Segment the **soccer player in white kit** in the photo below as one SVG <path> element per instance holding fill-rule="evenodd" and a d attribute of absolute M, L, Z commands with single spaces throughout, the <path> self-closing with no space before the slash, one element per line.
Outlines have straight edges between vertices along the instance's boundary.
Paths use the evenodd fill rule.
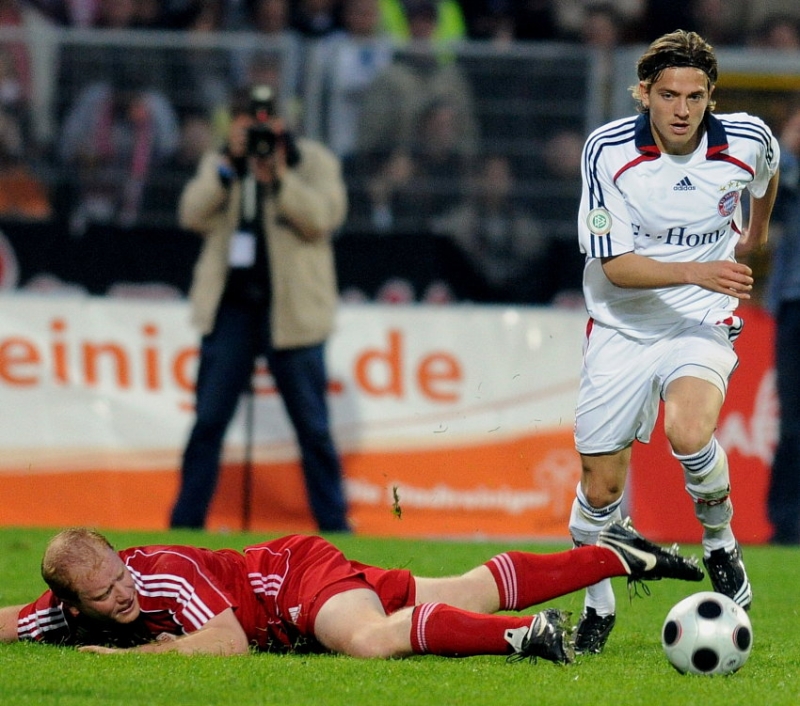
<path fill-rule="evenodd" d="M 695 33 L 679 30 L 656 39 L 637 62 L 638 84 L 631 88 L 640 114 L 604 125 L 593 132 L 585 142 L 582 165 L 583 189 L 578 221 L 580 245 L 586 256 L 583 289 L 589 315 L 575 424 L 575 441 L 583 467 L 570 519 L 570 531 L 576 545 L 595 542 L 600 530 L 619 515 L 633 441 L 648 442 L 663 399 L 665 432 L 677 460 L 703 531 L 704 561 L 714 588 L 748 609 L 753 595 L 732 526 L 728 460 L 714 434 L 730 376 L 739 362 L 732 345 L 743 323 L 734 313 L 738 300 L 749 298 L 753 282 L 751 268 L 735 260 L 734 254 L 765 245 L 778 181 L 779 147 L 764 121 L 744 113 L 713 115 L 717 63 L 713 48 Z M 589 587 L 576 636 L 577 652 L 600 653 L 615 622 L 615 598 L 609 579 Z M 740 203 L 744 188 L 749 192 L 749 223 L 741 228 Z"/>

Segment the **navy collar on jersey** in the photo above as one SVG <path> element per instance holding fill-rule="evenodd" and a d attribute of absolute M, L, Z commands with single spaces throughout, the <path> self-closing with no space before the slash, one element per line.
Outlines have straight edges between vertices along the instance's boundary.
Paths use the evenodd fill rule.
<path fill-rule="evenodd" d="M 643 113 L 636 118 L 634 133 L 635 146 L 640 153 L 639 157 L 625 164 L 614 176 L 614 182 L 626 171 L 641 163 L 658 159 L 661 155 L 652 133 L 649 113 Z M 729 146 L 726 132 L 722 122 L 713 115 L 707 112 L 703 122 L 707 135 L 707 144 L 706 159 L 713 160 L 719 160 L 733 163 L 752 174 L 752 169 L 742 162 L 727 153 Z"/>
<path fill-rule="evenodd" d="M 703 122 L 708 137 L 707 141 L 708 145 L 706 156 L 709 159 L 719 158 L 715 156 L 729 147 L 726 131 L 720 120 L 712 114 L 707 112 Z M 652 133 L 649 113 L 644 113 L 637 117 L 635 128 L 635 144 L 638 150 L 652 159 L 657 158 L 661 153 L 656 143 Z"/>

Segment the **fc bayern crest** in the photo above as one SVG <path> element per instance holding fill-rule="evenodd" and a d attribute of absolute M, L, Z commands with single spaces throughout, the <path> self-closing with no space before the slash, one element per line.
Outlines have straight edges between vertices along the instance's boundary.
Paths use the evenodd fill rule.
<path fill-rule="evenodd" d="M 718 211 L 721 216 L 727 217 L 733 214 L 740 200 L 740 191 L 730 191 L 723 196 L 718 203 Z"/>

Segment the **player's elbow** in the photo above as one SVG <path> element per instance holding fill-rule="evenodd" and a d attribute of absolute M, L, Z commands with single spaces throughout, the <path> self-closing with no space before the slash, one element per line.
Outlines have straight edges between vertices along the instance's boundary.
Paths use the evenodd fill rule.
<path fill-rule="evenodd" d="M 242 636 L 242 639 L 233 639 L 228 641 L 226 650 L 222 653 L 226 656 L 231 656 L 247 654 L 249 653 L 249 645 L 246 637 Z"/>
<path fill-rule="evenodd" d="M 613 285 L 620 288 L 637 288 L 636 280 L 628 275 L 622 268 L 608 268 L 604 267 L 604 272 L 609 282 Z"/>
<path fill-rule="evenodd" d="M 247 654 L 250 647 L 248 639 L 245 633 L 241 628 L 234 630 L 225 630 L 219 641 L 220 653 L 224 656 L 231 656 Z"/>
<path fill-rule="evenodd" d="M 213 640 L 204 640 L 202 645 L 187 640 L 178 651 L 187 654 L 206 654 L 220 656 L 224 657 L 241 655 L 249 653 L 249 644 L 243 633 L 241 636 L 229 634 L 215 636 Z"/>

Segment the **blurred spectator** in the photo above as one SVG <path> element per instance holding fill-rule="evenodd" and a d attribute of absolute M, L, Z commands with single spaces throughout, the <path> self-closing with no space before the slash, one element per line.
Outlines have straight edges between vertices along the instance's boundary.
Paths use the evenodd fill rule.
<path fill-rule="evenodd" d="M 740 0 L 695 0 L 692 19 L 694 27 L 690 28 L 697 32 L 713 45 L 717 47 L 732 46 L 740 46 L 745 45 L 747 21 L 749 17 L 748 3 Z"/>
<path fill-rule="evenodd" d="M 511 0 L 461 0 L 467 32 L 467 38 L 473 40 L 487 40 L 503 44 L 516 40 L 515 34 L 517 26 L 515 14 L 512 9 L 517 5 Z"/>
<path fill-rule="evenodd" d="M 437 45 L 467 38 L 467 26 L 460 2 L 456 0 L 379 0 L 382 30 L 398 42 L 415 41 L 422 30 L 429 35 L 428 39 Z M 413 25 L 420 22 L 430 25 L 430 29 L 420 30 Z"/>
<path fill-rule="evenodd" d="M 750 13 L 750 0 L 694 0 L 683 2 L 676 2 L 672 0 L 646 0 L 641 27 L 643 42 L 649 42 L 678 28 L 697 32 L 715 47 L 743 45 L 745 41 L 747 24 Z"/>
<path fill-rule="evenodd" d="M 23 59 L 27 54 L 17 54 L 11 45 L 0 45 L 0 109 L 11 115 L 18 121 L 26 137 L 29 133 L 30 124 L 29 104 L 30 86 L 26 84 L 26 79 L 20 76 L 20 70 L 25 71 L 28 65 Z"/>
<path fill-rule="evenodd" d="M 193 5 L 192 11 L 187 14 L 185 20 L 187 30 L 201 33 L 220 31 L 225 28 L 226 16 L 226 5 L 225 0 L 200 0 Z"/>
<path fill-rule="evenodd" d="M 323 37 L 341 28 L 340 15 L 340 0 L 296 0 L 293 4 L 293 9 L 291 17 L 291 26 L 303 36 L 313 39 Z"/>
<path fill-rule="evenodd" d="M 779 191 L 775 206 L 774 221 L 778 228 L 771 229 L 771 242 L 778 241 L 773 248 L 771 271 L 768 284 L 768 306 L 776 321 L 775 360 L 776 382 L 780 414 L 779 437 L 772 464 L 767 503 L 769 519 L 773 527 L 772 544 L 797 545 L 800 541 L 800 367 L 797 363 L 797 352 L 800 348 L 800 110 L 796 110 L 787 121 L 780 134 L 781 154 L 780 168 L 781 172 Z"/>
<path fill-rule="evenodd" d="M 69 27 L 80 28 L 87 28 L 95 26 L 100 14 L 100 7 L 102 0 L 26 0 L 27 4 L 37 9 L 46 17 L 56 24 Z"/>
<path fill-rule="evenodd" d="M 32 65 L 30 51 L 25 40 L 4 42 L 0 47 L 0 107 L 13 112 L 20 119 L 28 120 L 27 111 L 30 103 L 32 91 Z M 0 0 L 0 27 L 26 29 L 25 19 L 19 0 Z"/>
<path fill-rule="evenodd" d="M 157 47 L 143 43 L 132 44 L 115 41 L 104 32 L 97 32 L 99 42 L 87 44 L 79 40 L 60 42 L 57 60 L 58 76 L 56 100 L 58 121 L 63 121 L 66 110 L 77 101 L 78 95 L 85 87 L 101 82 L 124 82 L 128 76 L 135 76 L 145 85 L 168 96 L 172 74 L 164 67 L 169 67 L 174 53 L 163 46 Z M 138 29 L 137 0 L 101 0 L 96 28 L 117 31 Z"/>
<path fill-rule="evenodd" d="M 528 5 L 539 6 L 552 3 L 555 13 L 558 37 L 564 39 L 575 39 L 581 37 L 586 21 L 587 13 L 593 10 L 595 6 L 603 6 L 604 14 L 613 13 L 619 24 L 617 31 L 620 37 L 625 37 L 628 28 L 638 24 L 644 12 L 644 0 L 560 0 L 556 3 L 529 2 Z M 677 6 L 690 4 L 697 0 L 690 0 L 686 2 L 676 2 L 672 0 L 669 5 L 676 10 L 674 17 L 678 19 L 679 13 Z"/>
<path fill-rule="evenodd" d="M 470 274 L 463 279 L 469 283 L 469 289 L 463 293 L 469 300 L 491 303 L 539 303 L 545 301 L 545 292 L 541 291 L 541 273 L 546 246 L 543 229 L 520 199 L 510 158 L 504 155 L 489 155 L 484 158 L 464 199 L 451 210 L 435 220 L 432 229 L 434 233 L 449 236 L 467 259 Z"/>
<path fill-rule="evenodd" d="M 37 176 L 27 161 L 26 149 L 22 131 L 16 118 L 4 110 L 0 109 L 0 218 L 25 221 L 49 219 L 52 215 L 52 208 L 46 185 Z"/>
<path fill-rule="evenodd" d="M 800 51 L 800 18 L 787 14 L 770 15 L 757 26 L 748 39 L 748 45 L 752 47 L 790 51 Z"/>
<path fill-rule="evenodd" d="M 357 230 L 369 228 L 377 232 L 427 230 L 429 218 L 452 206 L 452 198 L 458 198 L 458 183 L 478 147 L 478 127 L 471 83 L 451 56 L 442 56 L 433 41 L 436 17 L 418 4 L 410 8 L 412 43 L 396 50 L 389 65 L 378 74 L 364 92 L 354 153 L 345 163 L 345 171 L 351 191 L 351 216 L 347 227 Z M 443 141 L 438 146 L 430 136 L 438 132 L 444 133 Z"/>
<path fill-rule="evenodd" d="M 676 2 L 672 0 L 646 0 L 642 19 L 643 40 L 648 42 L 678 28 L 683 28 L 687 30 L 694 30 L 694 7 L 697 0 L 689 0 L 682 2 Z"/>
<path fill-rule="evenodd" d="M 247 29 L 258 34 L 256 42 L 249 42 L 233 53 L 234 88 L 264 84 L 274 86 L 280 94 L 282 113 L 292 129 L 296 129 L 300 105 L 291 105 L 292 101 L 299 100 L 302 65 L 302 53 L 299 34 L 291 25 L 290 4 L 289 0 L 248 0 L 246 5 L 251 24 Z"/>
<path fill-rule="evenodd" d="M 171 20 L 162 0 L 136 0 L 135 18 L 133 24 L 136 28 L 145 29 L 159 29 L 168 28 Z"/>
<path fill-rule="evenodd" d="M 276 37 L 287 33 L 290 29 L 290 6 L 288 0 L 245 0 L 245 10 L 246 24 L 240 28 L 253 31 L 272 37 Z"/>
<path fill-rule="evenodd" d="M 355 149 L 361 107 L 365 92 L 377 75 L 388 66 L 392 58 L 392 42 L 379 31 L 379 0 L 344 0 L 342 10 L 343 29 L 333 33 L 317 44 L 310 59 L 312 69 L 309 74 L 312 78 L 306 86 L 306 124 L 309 134 L 319 137 L 341 158 L 349 157 Z"/>
<path fill-rule="evenodd" d="M 538 41 L 559 39 L 559 31 L 557 5 L 556 0 L 519 0 L 511 3 L 515 30 L 514 35 L 516 40 L 525 41 L 531 40 Z"/>
<path fill-rule="evenodd" d="M 71 170 L 70 231 L 80 236 L 91 223 L 113 224 L 128 227 L 135 224 L 139 214 L 144 187 L 152 171 L 172 155 L 177 146 L 179 132 L 176 114 L 169 102 L 163 95 L 132 76 L 116 82 L 95 83 L 83 90 L 66 116 L 58 146 L 63 165 Z"/>
<path fill-rule="evenodd" d="M 478 129 L 472 87 L 469 81 L 452 58 L 440 56 L 432 42 L 436 18 L 426 11 L 411 20 L 413 44 L 396 51 L 392 61 L 375 79 L 364 94 L 357 139 L 357 150 L 362 153 L 389 152 L 398 147 L 408 148 L 414 140 L 414 130 L 424 109 L 437 101 L 448 103 L 456 113 L 456 151 L 464 155 L 474 155 L 477 149 Z"/>
<path fill-rule="evenodd" d="M 229 50 L 209 44 L 206 40 L 224 27 L 225 15 L 225 0 L 203 0 L 196 3 L 192 12 L 186 15 L 186 30 L 190 45 L 176 50 L 170 54 L 169 68 L 172 72 L 170 96 L 180 116 L 187 111 L 192 114 L 201 109 L 210 115 L 227 107 L 233 75 L 232 63 Z"/>
<path fill-rule="evenodd" d="M 618 12 L 613 2 L 592 3 L 586 7 L 577 40 L 585 47 L 595 50 L 593 73 L 598 86 L 597 94 L 602 97 L 601 114 L 607 117 L 611 114 L 612 95 L 615 83 L 614 66 L 614 50 L 620 46 L 628 35 L 622 15 Z"/>
<path fill-rule="evenodd" d="M 525 181 L 529 186 L 528 203 L 537 220 L 541 223 L 547 238 L 546 263 L 541 272 L 543 290 L 547 301 L 560 294 L 581 290 L 585 258 L 574 245 L 575 219 L 580 203 L 581 173 L 581 154 L 584 137 L 580 131 L 565 129 L 556 131 L 544 141 L 537 157 L 526 164 Z"/>
<path fill-rule="evenodd" d="M 583 15 L 578 37 L 580 42 L 585 46 L 606 50 L 614 50 L 622 41 L 625 30 L 625 23 L 622 16 L 617 10 L 613 2 L 604 2 L 587 5 Z"/>
<path fill-rule="evenodd" d="M 446 212 L 462 197 L 462 183 L 469 171 L 470 158 L 459 149 L 459 112 L 457 107 L 443 99 L 435 99 L 421 113 L 414 131 L 417 137 L 406 146 L 398 146 L 386 155 L 371 153 L 365 156 L 360 166 L 366 176 L 362 181 L 354 180 L 350 185 L 360 190 L 351 197 L 352 218 L 356 222 L 353 230 L 370 228 L 375 232 L 395 232 L 409 234 L 430 232 L 433 220 Z"/>
<path fill-rule="evenodd" d="M 141 211 L 143 218 L 158 226 L 177 226 L 176 207 L 181 193 L 186 184 L 194 174 L 204 153 L 219 145 L 210 119 L 204 111 L 184 113 L 180 121 L 180 134 L 177 150 L 163 161 L 146 182 Z"/>
<path fill-rule="evenodd" d="M 137 22 L 137 11 L 138 9 L 136 0 L 101 0 L 98 15 L 95 24 L 95 28 L 114 29 L 130 29 L 135 27 Z"/>

